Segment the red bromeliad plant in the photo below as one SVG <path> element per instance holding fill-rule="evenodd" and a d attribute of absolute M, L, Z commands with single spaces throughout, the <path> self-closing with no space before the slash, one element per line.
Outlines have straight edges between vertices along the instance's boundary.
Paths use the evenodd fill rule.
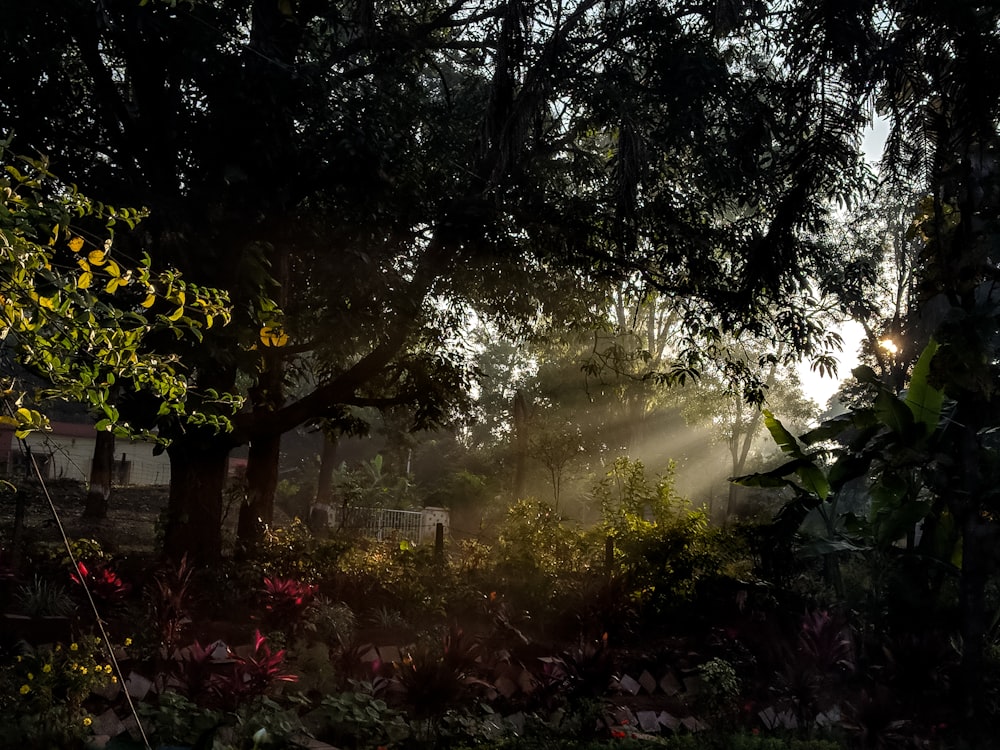
<path fill-rule="evenodd" d="M 214 685 L 215 689 L 222 698 L 235 705 L 265 694 L 272 685 L 278 682 L 298 682 L 298 676 L 286 671 L 285 657 L 286 651 L 281 649 L 273 653 L 265 638 L 258 629 L 254 635 L 254 647 L 252 653 L 244 657 L 230 651 L 229 658 L 233 660 L 231 672 L 227 675 L 220 675 Z"/>
<path fill-rule="evenodd" d="M 117 604 L 124 600 L 131 590 L 131 584 L 126 582 L 107 565 L 98 565 L 90 569 L 82 562 L 77 562 L 77 573 L 71 573 L 70 577 L 73 582 L 85 586 L 95 598 L 109 604 Z"/>
<path fill-rule="evenodd" d="M 298 624 L 306 607 L 311 603 L 318 589 L 316 585 L 303 583 L 291 578 L 265 577 L 263 590 L 267 624 L 274 629 L 293 628 Z"/>

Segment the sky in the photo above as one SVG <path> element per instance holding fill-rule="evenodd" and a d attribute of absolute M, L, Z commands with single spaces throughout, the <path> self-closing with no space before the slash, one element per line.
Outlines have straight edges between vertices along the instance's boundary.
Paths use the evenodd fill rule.
<path fill-rule="evenodd" d="M 858 352 L 863 335 L 862 325 L 853 321 L 849 321 L 840 327 L 840 333 L 844 341 L 843 351 L 835 357 L 838 361 L 836 378 L 824 377 L 817 372 L 812 371 L 808 362 L 799 363 L 797 371 L 802 383 L 804 393 L 815 401 L 821 407 L 825 407 L 829 399 L 837 389 L 841 381 L 850 376 L 851 372 L 858 364 Z"/>

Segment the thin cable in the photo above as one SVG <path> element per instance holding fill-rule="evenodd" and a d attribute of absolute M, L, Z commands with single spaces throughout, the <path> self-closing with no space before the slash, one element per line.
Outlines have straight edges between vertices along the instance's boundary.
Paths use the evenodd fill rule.
<path fill-rule="evenodd" d="M 146 750 L 153 750 L 144 730 L 136 708 L 129 692 L 127 682 L 116 656 L 92 595 L 84 580 L 61 519 L 46 485 L 35 457 L 30 450 L 25 450 L 46 499 L 74 571 L 74 574 L 79 576 L 80 584 L 84 591 L 88 602 L 93 613 L 111 664 L 117 676 L 131 713 L 136 722 L 143 743 Z M 23 438 L 18 438 L 23 450 L 28 448 Z M 13 411 L 8 401 L 7 405 L 8 411 Z"/>

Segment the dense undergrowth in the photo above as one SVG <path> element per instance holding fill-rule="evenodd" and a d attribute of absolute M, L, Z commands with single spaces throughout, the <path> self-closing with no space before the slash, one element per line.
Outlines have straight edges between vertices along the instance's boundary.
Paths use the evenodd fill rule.
<path fill-rule="evenodd" d="M 529 500 L 516 503 L 491 539 L 450 541 L 443 551 L 404 542 L 315 537 L 298 521 L 271 531 L 255 555 L 210 569 L 155 563 L 150 556 L 117 554 L 90 539 L 74 540 L 78 570 L 58 546 L 37 544 L 28 549 L 20 577 L 8 584 L 6 630 L 0 654 L 0 746 L 31 748 L 142 747 L 119 684 L 127 680 L 150 745 L 229 748 L 295 747 L 310 738 L 341 748 L 541 748 L 638 747 L 826 750 L 830 748 L 949 747 L 957 722 L 950 690 L 960 647 L 947 632 L 948 601 L 936 601 L 927 618 L 900 619 L 907 576 L 891 559 L 843 558 L 838 583 L 845 595 L 832 593 L 818 561 L 791 562 L 779 582 L 762 576 L 761 557 L 772 554 L 761 526 L 717 528 L 673 492 L 670 481 L 647 481 L 639 465 L 623 462 L 599 492 L 604 521 L 587 530 L 565 522 L 546 504 Z M 110 652 L 85 604 L 84 585 L 97 603 L 111 642 Z M 1000 688 L 1000 658 L 991 662 L 990 690 Z"/>

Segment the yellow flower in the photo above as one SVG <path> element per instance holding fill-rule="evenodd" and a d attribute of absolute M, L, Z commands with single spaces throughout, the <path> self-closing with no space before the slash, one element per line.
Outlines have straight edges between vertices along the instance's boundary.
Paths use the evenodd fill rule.
<path fill-rule="evenodd" d="M 118 680 L 116 676 L 112 675 L 111 679 L 112 683 L 113 684 L 117 684 Z"/>
<path fill-rule="evenodd" d="M 112 667 L 110 664 L 106 664 L 104 668 L 104 672 L 107 674 L 111 674 L 112 672 Z"/>
<path fill-rule="evenodd" d="M 35 678 L 34 677 L 33 673 L 29 672 L 28 674 L 27 672 L 27 678 L 30 682 L 31 681 Z"/>
<path fill-rule="evenodd" d="M 72 663 L 71 668 L 72 671 L 75 671 L 79 669 L 79 666 L 76 662 Z"/>
<path fill-rule="evenodd" d="M 86 728 L 87 727 L 91 726 L 93 720 L 89 717 L 84 717 L 83 720 L 83 724 Z"/>
<path fill-rule="evenodd" d="M 52 665 L 50 663 L 46 663 L 42 668 L 43 673 L 50 673 L 52 669 Z"/>
<path fill-rule="evenodd" d="M 21 686 L 20 691 L 20 695 L 24 695 L 30 692 L 31 689 L 29 685 L 25 684 Z"/>
<path fill-rule="evenodd" d="M 74 642 L 75 643 L 71 643 L 70 647 L 69 647 L 71 651 L 77 651 L 79 648 L 78 644 Z"/>
<path fill-rule="evenodd" d="M 131 638 L 130 637 L 126 637 L 124 641 L 124 646 L 126 647 L 131 646 L 133 642 Z"/>
<path fill-rule="evenodd" d="M 81 667 L 80 670 L 81 674 L 84 675 L 88 674 L 88 671 L 86 667 Z"/>

